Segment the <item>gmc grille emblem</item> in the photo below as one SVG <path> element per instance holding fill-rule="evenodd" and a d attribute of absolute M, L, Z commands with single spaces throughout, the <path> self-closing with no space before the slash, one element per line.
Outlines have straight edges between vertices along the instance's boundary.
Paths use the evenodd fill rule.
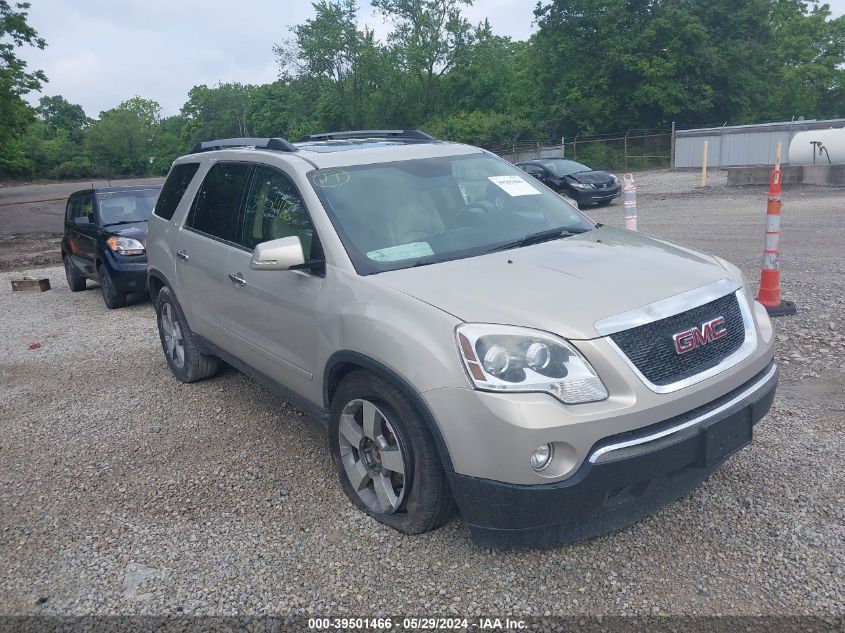
<path fill-rule="evenodd" d="M 724 324 L 725 318 L 721 316 L 704 323 L 700 327 L 694 327 L 679 333 L 674 334 L 673 337 L 675 348 L 677 354 L 684 354 L 727 335 L 727 330 Z"/>

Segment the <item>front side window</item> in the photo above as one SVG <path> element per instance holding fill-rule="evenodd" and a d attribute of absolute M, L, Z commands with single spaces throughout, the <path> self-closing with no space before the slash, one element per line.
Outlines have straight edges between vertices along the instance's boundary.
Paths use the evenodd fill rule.
<path fill-rule="evenodd" d="M 216 163 L 208 172 L 196 196 L 188 219 L 187 226 L 198 232 L 230 242 L 236 242 L 238 235 L 238 224 L 240 203 L 246 186 L 251 166 L 244 163 Z"/>
<path fill-rule="evenodd" d="M 534 165 L 524 165 L 520 167 L 527 173 L 532 176 L 539 178 L 543 176 L 543 170 L 541 167 Z"/>
<path fill-rule="evenodd" d="M 539 184 L 513 165 L 487 154 L 476 154 L 317 170 L 309 174 L 310 181 L 326 209 L 358 273 L 368 274 L 484 254 L 536 233 L 558 229 L 581 233 L 595 225 L 559 196 Z"/>
<path fill-rule="evenodd" d="M 317 259 L 322 256 L 316 253 L 320 249 L 316 242 L 312 224 L 297 190 L 292 181 L 284 174 L 271 168 L 261 166 L 256 168 L 247 197 L 240 240 L 240 244 L 251 250 L 259 243 L 291 236 L 298 236 L 301 242 L 305 259 Z"/>
<path fill-rule="evenodd" d="M 128 191 L 97 193 L 97 199 L 101 222 L 103 226 L 109 226 L 147 221 L 151 214 L 159 189 L 144 189 Z M 90 199 L 84 204 L 89 205 Z"/>
<path fill-rule="evenodd" d="M 560 178 L 569 175 L 586 171 L 591 171 L 589 167 L 571 160 L 549 160 L 543 163 L 543 166 L 551 172 L 555 177 Z"/>

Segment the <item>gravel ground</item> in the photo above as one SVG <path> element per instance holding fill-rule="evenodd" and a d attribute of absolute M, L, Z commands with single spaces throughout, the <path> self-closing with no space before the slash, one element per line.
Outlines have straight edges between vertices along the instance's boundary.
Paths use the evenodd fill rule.
<path fill-rule="evenodd" d="M 124 310 L 107 311 L 97 289 L 71 295 L 59 267 L 31 271 L 49 277 L 54 289 L 45 293 L 11 293 L 9 280 L 22 273 L 0 273 L 0 572 L 0 614 L 344 614 L 348 615 L 451 614 L 845 614 L 845 369 L 845 322 L 842 315 L 845 190 L 802 188 L 784 194 L 783 292 L 799 305 L 799 315 L 775 321 L 783 379 L 772 412 L 755 430 L 755 441 L 688 497 L 622 531 L 572 546 L 536 551 L 499 552 L 475 548 L 460 518 L 431 534 L 407 538 L 357 512 L 341 493 L 322 432 L 302 414 L 232 368 L 203 383 L 184 386 L 171 377 L 158 346 L 152 307 L 141 297 Z M 707 190 L 695 190 L 696 175 L 664 172 L 640 177 L 640 229 L 725 256 L 742 267 L 753 285 L 759 276 L 765 206 L 762 188 L 727 189 L 716 174 Z M 623 208 L 620 202 L 590 214 L 601 222 L 622 225 Z"/>

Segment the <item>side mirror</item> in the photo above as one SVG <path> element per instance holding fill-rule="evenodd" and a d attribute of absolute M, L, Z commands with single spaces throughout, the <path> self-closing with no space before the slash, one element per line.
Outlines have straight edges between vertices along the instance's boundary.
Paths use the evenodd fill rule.
<path fill-rule="evenodd" d="M 301 242 L 299 236 L 291 236 L 261 243 L 255 247 L 249 268 L 255 270 L 287 270 L 305 263 Z"/>

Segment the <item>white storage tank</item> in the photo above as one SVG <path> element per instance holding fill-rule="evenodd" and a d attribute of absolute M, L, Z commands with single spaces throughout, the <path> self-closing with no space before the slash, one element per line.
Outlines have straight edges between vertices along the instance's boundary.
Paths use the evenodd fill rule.
<path fill-rule="evenodd" d="M 835 129 L 824 129 L 803 131 L 795 133 L 789 146 L 789 164 L 794 165 L 821 164 L 828 164 L 828 155 L 831 164 L 845 164 L 845 128 L 837 128 Z M 818 144 L 814 146 L 813 142 L 821 143 L 824 148 L 819 154 Z"/>

